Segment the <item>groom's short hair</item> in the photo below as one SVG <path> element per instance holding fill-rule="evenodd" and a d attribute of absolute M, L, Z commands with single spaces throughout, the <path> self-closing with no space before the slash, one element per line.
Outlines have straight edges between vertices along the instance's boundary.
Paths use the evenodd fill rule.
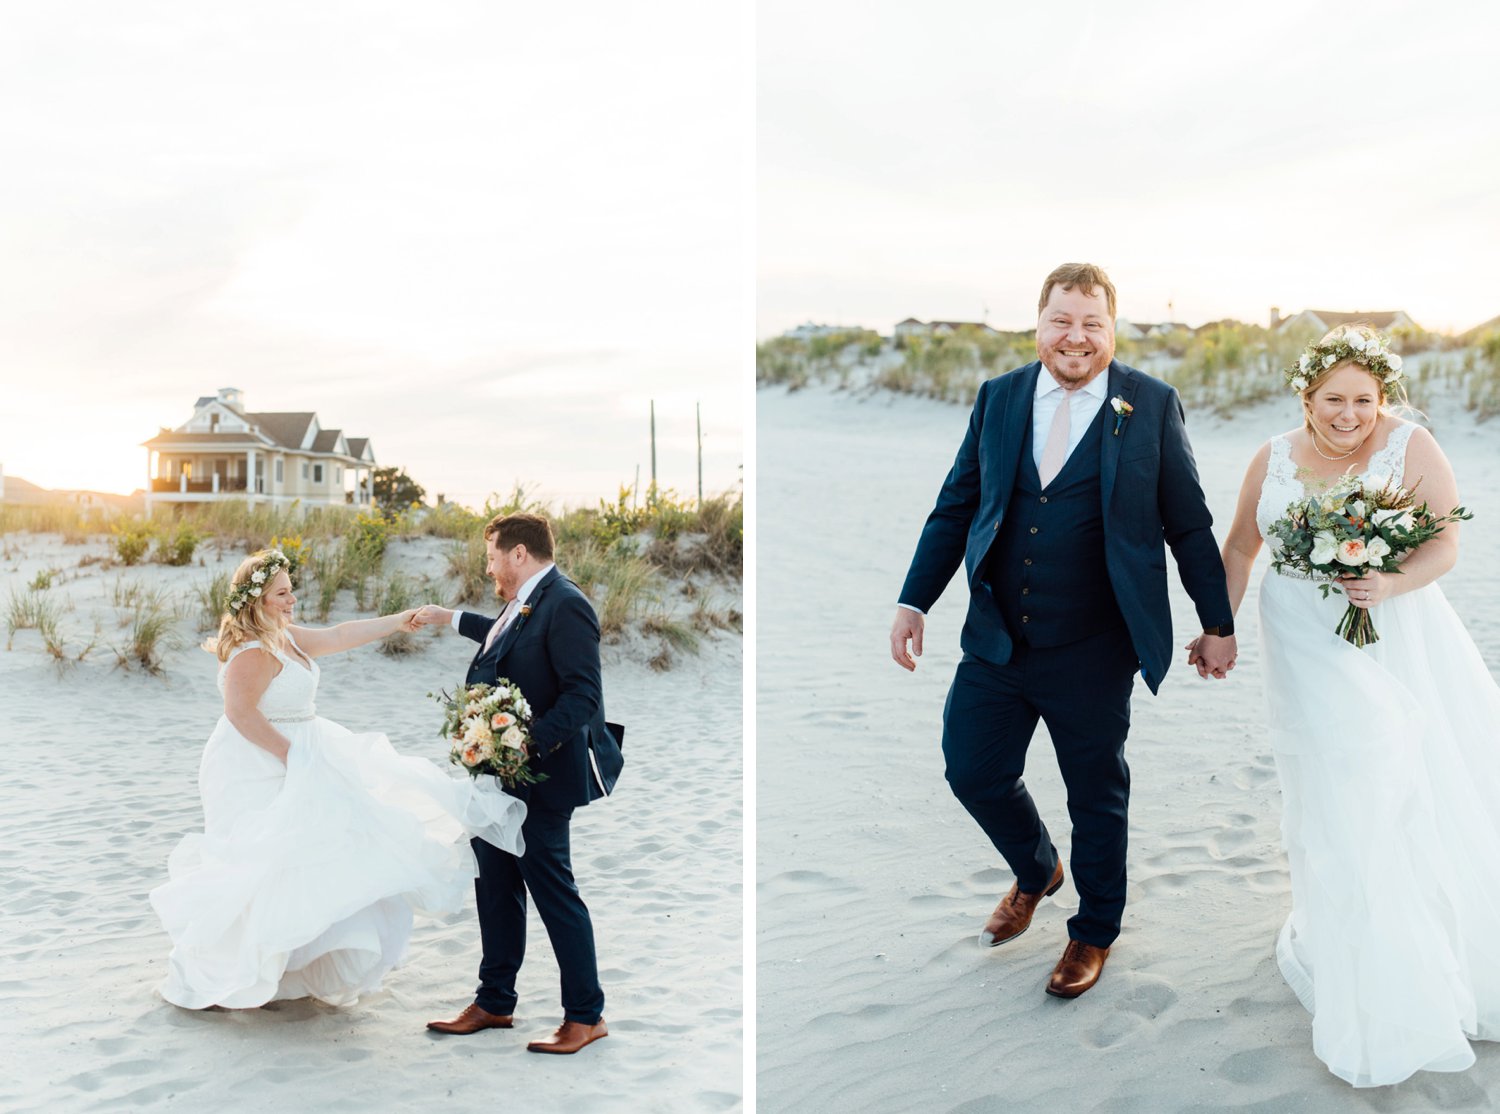
<path fill-rule="evenodd" d="M 484 532 L 486 538 L 494 537 L 496 549 L 504 551 L 519 545 L 523 545 L 533 557 L 546 561 L 552 560 L 554 552 L 554 538 L 548 519 L 540 515 L 525 513 L 497 515 L 487 525 Z"/>
<path fill-rule="evenodd" d="M 1081 287 L 1086 294 L 1092 294 L 1101 288 L 1104 293 L 1109 314 L 1112 320 L 1116 317 L 1116 290 L 1103 269 L 1095 265 L 1086 263 L 1067 263 L 1058 267 L 1051 272 L 1043 284 L 1038 306 L 1039 313 L 1046 308 L 1053 288 L 1060 285 L 1065 291 Z"/>

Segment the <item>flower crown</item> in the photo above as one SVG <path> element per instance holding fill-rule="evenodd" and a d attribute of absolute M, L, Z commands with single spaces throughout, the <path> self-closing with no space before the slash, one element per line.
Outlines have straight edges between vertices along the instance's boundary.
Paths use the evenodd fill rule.
<path fill-rule="evenodd" d="M 1300 394 L 1326 370 L 1341 362 L 1352 361 L 1361 364 L 1380 382 L 1383 396 L 1387 401 L 1394 399 L 1403 378 L 1402 357 L 1388 350 L 1388 338 L 1372 331 L 1367 333 L 1348 328 L 1338 334 L 1307 346 L 1296 365 L 1283 371 L 1288 387 Z"/>
<path fill-rule="evenodd" d="M 290 559 L 279 550 L 269 550 L 261 562 L 246 580 L 232 587 L 226 599 L 227 607 L 231 613 L 237 613 L 253 599 L 260 596 L 279 571 L 290 569 Z"/>

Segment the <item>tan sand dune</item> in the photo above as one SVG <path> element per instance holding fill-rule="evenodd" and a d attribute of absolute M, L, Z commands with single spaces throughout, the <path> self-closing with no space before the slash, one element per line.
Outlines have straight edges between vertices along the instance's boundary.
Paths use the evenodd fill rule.
<path fill-rule="evenodd" d="M 1418 1111 L 1489 1108 L 1500 1101 L 1500 1046 L 1476 1043 L 1477 1065 L 1462 1075 L 1420 1074 L 1398 1088 L 1357 1092 L 1330 1074 L 1312 1053 L 1309 1018 L 1282 980 L 1273 957 L 1275 935 L 1290 905 L 1275 768 L 1261 728 L 1262 693 L 1253 598 L 1266 565 L 1262 557 L 1241 617 L 1240 664 L 1226 683 L 1204 682 L 1178 662 L 1155 699 L 1137 682 L 1127 754 L 1133 773 L 1129 899 L 1122 933 L 1097 987 L 1073 1003 L 1045 997 L 1043 986 L 1066 941 L 1065 920 L 1077 902 L 1070 884 L 1043 904 L 1029 932 L 999 949 L 979 948 L 976 933 L 1013 878 L 945 785 L 940 747 L 941 707 L 957 661 L 962 592 L 951 587 L 928 619 L 926 651 L 913 677 L 891 663 L 886 643 L 896 598 L 919 531 L 965 429 L 967 408 L 884 394 L 855 397 L 819 387 L 797 393 L 763 389 L 758 398 L 758 1100 L 769 1111 L 1051 1111 L 1156 1114 L 1172 1111 Z M 1452 459 L 1474 521 L 1465 525 L 1461 565 L 1442 582 L 1493 671 L 1500 675 L 1500 602 L 1492 572 L 1500 558 L 1500 431 L 1445 405 L 1434 408 L 1435 431 Z M 1295 403 L 1282 398 L 1223 422 L 1190 414 L 1188 426 L 1221 539 L 1250 454 L 1265 439 L 1297 424 Z M 1044 732 L 1032 744 L 1027 782 L 1065 856 L 1068 824 L 1057 766 Z M 1173 613 L 1180 646 L 1195 633 L 1193 613 L 1174 577 Z M 1330 695 L 1330 721 L 1358 731 L 1358 713 Z"/>
<path fill-rule="evenodd" d="M 419 920 L 407 959 L 379 994 L 342 1010 L 303 1000 L 242 1012 L 188 1012 L 162 1002 L 152 991 L 164 973 L 168 941 L 147 901 L 147 892 L 166 878 L 166 854 L 183 833 L 201 826 L 195 779 L 202 744 L 220 712 L 213 657 L 189 647 L 168 654 L 164 679 L 117 670 L 105 646 L 59 676 L 35 631 L 21 631 L 0 661 L 0 906 L 3 910 L 0 1109 L 11 1111 L 279 1111 L 711 1111 L 739 1106 L 741 1071 L 741 654 L 738 636 L 716 635 L 665 674 L 649 670 L 642 646 L 605 646 L 605 691 L 609 716 L 628 725 L 627 765 L 614 798 L 578 811 L 573 826 L 574 864 L 595 921 L 611 1037 L 573 1058 L 528 1055 L 523 1044 L 558 1025 L 557 972 L 541 923 L 532 915 L 516 1030 L 445 1039 L 425 1032 L 423 1024 L 471 1001 L 480 944 L 472 907 L 439 923 Z M 472 644 L 445 629 L 422 633 L 425 651 L 395 660 L 369 647 L 325 660 L 318 712 L 353 729 L 384 730 L 402 753 L 445 759 L 438 708 L 424 693 L 461 680 Z M 75 651 L 97 619 L 105 641 L 123 641 L 109 591 L 116 579 L 183 590 L 238 561 L 206 552 L 209 568 L 78 569 L 80 555 L 105 552 L 102 545 L 64 546 L 56 537 L 7 536 L 0 566 L 0 602 L 46 568 L 64 568 L 66 578 L 48 590 L 74 602 L 62 625 Z M 398 565 L 415 576 L 442 570 L 442 545 L 429 539 L 392 545 Z M 194 630 L 189 617 L 176 623 L 183 637 Z"/>

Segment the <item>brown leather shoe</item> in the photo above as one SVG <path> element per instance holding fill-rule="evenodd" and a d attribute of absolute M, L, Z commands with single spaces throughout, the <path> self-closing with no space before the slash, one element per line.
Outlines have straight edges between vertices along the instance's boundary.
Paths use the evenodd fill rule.
<path fill-rule="evenodd" d="M 1099 979 L 1109 950 L 1071 939 L 1061 958 L 1053 970 L 1045 993 L 1052 996 L 1069 999 L 1076 998 L 1091 988 Z"/>
<path fill-rule="evenodd" d="M 1063 885 L 1064 877 L 1062 865 L 1059 858 L 1052 878 L 1045 889 L 1038 893 L 1024 893 L 1019 891 L 1018 883 L 1014 884 L 995 909 L 980 934 L 979 941 L 982 946 L 993 947 L 1013 939 L 1026 931 L 1042 898 L 1056 892 Z"/>
<path fill-rule="evenodd" d="M 592 1025 L 571 1021 L 564 1021 L 551 1037 L 533 1041 L 527 1044 L 528 1051 L 551 1054 L 573 1054 L 589 1044 L 608 1035 L 608 1030 L 601 1017 L 598 1022 Z"/>
<path fill-rule="evenodd" d="M 451 1034 L 465 1035 L 492 1028 L 508 1029 L 513 1027 L 513 1015 L 493 1015 L 472 1003 L 462 1011 L 457 1018 L 450 1021 L 431 1021 L 427 1023 L 427 1028 L 434 1031 Z"/>

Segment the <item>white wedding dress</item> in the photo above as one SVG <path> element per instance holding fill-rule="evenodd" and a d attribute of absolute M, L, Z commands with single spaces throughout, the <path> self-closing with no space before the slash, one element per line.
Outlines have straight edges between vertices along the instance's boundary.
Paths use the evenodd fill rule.
<path fill-rule="evenodd" d="M 1326 601 L 1315 582 L 1267 572 L 1259 600 L 1271 738 L 1283 796 L 1283 841 L 1290 861 L 1293 907 L 1276 944 L 1281 973 L 1313 1017 L 1313 1049 L 1335 1075 L 1359 1087 L 1397 1083 L 1419 1070 L 1460 1071 L 1475 1062 L 1467 1037 L 1500 1039 L 1500 698 L 1500 691 L 1462 623 L 1436 583 L 1382 602 L 1370 613 L 1380 641 L 1359 650 L 1334 632 L 1348 599 L 1332 592 Z M 1296 477 L 1287 440 L 1277 437 L 1256 513 L 1262 537 L 1292 502 L 1308 495 Z M 1371 462 L 1368 480 L 1402 479 L 1411 424 L 1401 424 Z"/>
<path fill-rule="evenodd" d="M 478 801 L 468 778 L 451 777 L 429 760 L 400 756 L 383 734 L 354 734 L 315 713 L 318 663 L 277 651 L 282 667 L 261 698 L 259 709 L 292 743 L 286 764 L 250 742 L 222 716 L 207 742 L 199 771 L 205 831 L 185 836 L 169 856 L 170 881 L 151 892 L 151 900 L 173 942 L 161 995 L 186 1008 L 263 1006 L 268 1001 L 309 996 L 342 1006 L 378 989 L 384 975 L 403 959 L 415 911 L 449 912 L 461 909 L 477 869 L 464 826 L 519 855 L 525 803 L 495 792 Z M 233 656 L 260 644 L 252 642 L 235 649 Z M 222 694 L 226 662 L 218 673 Z"/>

